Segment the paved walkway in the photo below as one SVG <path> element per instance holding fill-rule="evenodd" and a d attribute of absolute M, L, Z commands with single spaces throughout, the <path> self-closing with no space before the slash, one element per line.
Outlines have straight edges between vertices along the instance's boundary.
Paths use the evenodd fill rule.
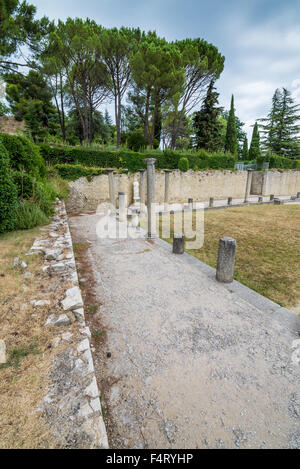
<path fill-rule="evenodd" d="M 228 207 L 228 199 L 219 199 L 220 200 L 214 200 L 213 208 L 217 208 Z M 250 195 L 248 199 L 248 205 L 257 205 L 260 196 L 254 196 Z M 244 203 L 244 198 L 242 199 L 232 199 L 232 206 L 239 206 L 241 205 L 246 206 Z M 169 204 L 169 209 L 176 210 L 182 210 L 182 204 L 178 204 Z M 278 198 L 282 200 L 286 203 L 291 201 L 291 196 L 279 196 Z M 199 202 L 205 209 L 209 208 L 209 201 L 202 201 L 204 202 Z M 157 211 L 164 211 L 166 205 L 162 204 L 158 204 Z M 263 196 L 263 203 L 270 203 L 270 196 Z M 184 205 L 188 206 L 187 201 Z"/>
<path fill-rule="evenodd" d="M 251 300 L 252 293 L 235 282 L 230 288 L 216 282 L 211 274 L 212 270 L 188 255 L 176 256 L 171 253 L 170 246 L 160 241 L 150 242 L 144 239 L 130 240 L 99 240 L 96 234 L 97 215 L 82 215 L 70 219 L 73 240 L 90 240 L 88 259 L 94 275 L 96 293 L 100 308 L 101 323 L 107 332 L 106 350 L 111 351 L 111 357 L 103 361 L 95 359 L 99 384 L 103 383 L 104 403 L 107 411 L 110 446 L 114 448 L 300 448 L 300 366 L 292 362 L 293 342 L 299 338 L 300 325 L 298 319 L 285 322 L 282 318 L 285 310 L 274 312 L 273 318 L 268 302 Z"/>

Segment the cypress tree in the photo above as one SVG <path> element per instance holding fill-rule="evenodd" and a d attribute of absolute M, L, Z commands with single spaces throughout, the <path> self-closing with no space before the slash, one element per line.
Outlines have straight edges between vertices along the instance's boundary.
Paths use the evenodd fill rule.
<path fill-rule="evenodd" d="M 258 125 L 257 122 L 256 122 L 253 129 L 252 138 L 250 147 L 249 152 L 249 159 L 251 160 L 255 160 L 261 156 L 260 145 L 260 137 L 258 129 Z"/>
<path fill-rule="evenodd" d="M 242 154 L 242 159 L 243 161 L 247 161 L 249 157 L 248 145 L 248 141 L 247 137 L 245 137 L 243 145 Z"/>
<path fill-rule="evenodd" d="M 238 144 L 237 135 L 236 122 L 234 106 L 234 97 L 232 94 L 231 103 L 231 108 L 229 114 L 227 125 L 225 141 L 225 152 L 229 152 L 234 155 L 237 156 L 238 152 Z"/>
<path fill-rule="evenodd" d="M 195 146 L 198 148 L 202 148 L 208 151 L 216 151 L 220 149 L 221 145 L 221 124 L 218 119 L 223 109 L 223 108 L 217 106 L 219 94 L 215 90 L 213 81 L 211 81 L 208 88 L 206 97 L 200 111 L 195 113 L 193 122 L 193 126 L 195 131 Z"/>

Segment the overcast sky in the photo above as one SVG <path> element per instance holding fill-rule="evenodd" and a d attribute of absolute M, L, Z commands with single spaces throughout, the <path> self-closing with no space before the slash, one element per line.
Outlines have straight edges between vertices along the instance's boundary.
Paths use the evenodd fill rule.
<path fill-rule="evenodd" d="M 252 131 L 251 126 L 257 118 L 264 117 L 269 110 L 272 96 L 276 88 L 284 86 L 292 91 L 297 103 L 300 103 L 300 0 L 137 0 L 32 0 L 28 2 L 36 5 L 38 16 L 46 15 L 51 19 L 65 19 L 69 16 L 74 17 L 89 17 L 106 27 L 137 26 L 146 31 L 155 29 L 159 35 L 169 40 L 182 39 L 188 37 L 200 37 L 214 44 L 225 57 L 225 67 L 217 86 L 220 96 L 220 104 L 228 110 L 232 92 L 235 97 L 236 114 L 246 124 L 245 129 L 250 135 Z"/>

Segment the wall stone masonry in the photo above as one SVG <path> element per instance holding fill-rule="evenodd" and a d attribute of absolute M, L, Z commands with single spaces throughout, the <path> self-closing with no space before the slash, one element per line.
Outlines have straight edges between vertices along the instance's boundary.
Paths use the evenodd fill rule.
<path fill-rule="evenodd" d="M 203 201 L 213 197 L 217 200 L 226 199 L 229 197 L 238 198 L 244 198 L 247 176 L 247 172 L 243 171 L 218 170 L 214 171 L 192 171 L 182 172 L 178 170 L 168 172 L 169 187 L 168 188 L 168 204 L 186 202 L 190 197 L 195 201 Z M 66 202 L 67 212 L 94 211 L 100 203 L 109 202 L 110 198 L 109 193 L 109 184 L 108 175 L 102 175 L 96 176 L 89 182 L 85 176 L 69 183 L 70 189 L 70 194 L 69 198 Z M 115 173 L 114 176 L 114 185 L 116 197 L 119 192 L 124 192 L 127 197 L 128 204 L 133 204 L 133 183 L 135 179 L 140 182 L 140 173 L 124 174 Z M 165 180 L 166 176 L 164 171 L 155 171 L 155 201 L 160 204 L 165 202 Z"/>
<path fill-rule="evenodd" d="M 185 203 L 190 197 L 196 202 L 207 201 L 212 197 L 216 200 L 229 199 L 241 199 L 245 197 L 247 181 L 247 171 L 215 170 L 182 172 L 177 170 L 167 172 L 161 171 L 155 171 L 155 201 L 160 204 L 166 202 L 166 179 L 167 181 L 167 203 Z M 101 175 L 95 177 L 90 181 L 83 177 L 69 183 L 70 189 L 70 195 L 66 203 L 67 210 L 71 213 L 86 211 L 94 211 L 100 203 L 110 202 L 109 177 L 106 173 Z M 278 196 L 287 195 L 296 195 L 300 189 L 300 170 L 270 170 L 268 171 L 252 171 L 251 195 L 267 195 L 274 194 Z M 141 179 L 140 173 L 119 174 L 113 173 L 115 201 L 117 205 L 118 192 L 124 192 L 129 205 L 133 203 L 133 183 L 136 178 L 142 188 L 142 197 L 144 201 L 144 191 L 147 192 L 143 182 L 146 176 L 143 171 Z"/>
<path fill-rule="evenodd" d="M 251 189 L 251 194 L 256 195 L 260 195 L 264 196 L 274 194 L 277 196 L 291 195 L 295 195 L 299 192 L 300 184 L 300 170 L 277 170 L 273 169 L 267 171 L 253 172 L 252 182 Z"/>
<path fill-rule="evenodd" d="M 52 223 L 47 227 L 40 229 L 45 232 L 44 239 L 38 239 L 34 243 L 28 254 L 39 253 L 44 256 L 44 262 L 43 271 L 48 273 L 49 277 L 58 276 L 60 285 L 65 285 L 65 298 L 61 300 L 56 311 L 49 315 L 44 327 L 53 327 L 53 348 L 57 347 L 66 340 L 69 344 L 54 355 L 53 366 L 50 375 L 50 385 L 42 406 L 39 410 L 52 430 L 56 438 L 64 448 L 108 448 L 108 440 L 102 413 L 99 391 L 96 380 L 90 344 L 91 333 L 85 322 L 83 302 L 79 286 L 71 237 L 64 203 L 57 199 L 55 209 L 56 213 L 52 219 Z M 34 300 L 34 307 L 39 307 L 39 300 Z"/>

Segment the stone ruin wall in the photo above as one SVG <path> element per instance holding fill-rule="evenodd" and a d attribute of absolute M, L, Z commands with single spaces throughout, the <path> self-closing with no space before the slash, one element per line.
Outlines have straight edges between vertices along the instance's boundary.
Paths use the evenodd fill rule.
<path fill-rule="evenodd" d="M 196 172 L 191 170 L 185 173 L 175 170 L 170 173 L 169 192 L 169 203 L 180 203 L 187 202 L 188 198 L 192 198 L 196 201 L 201 201 L 208 200 L 210 196 L 216 199 L 224 199 L 229 197 L 238 198 L 243 198 L 245 194 L 245 189 L 247 177 L 247 172 L 243 171 L 231 171 L 227 170 L 219 171 L 200 171 Z M 70 196 L 67 202 L 67 208 L 69 212 L 91 211 L 96 210 L 99 203 L 109 202 L 109 182 L 107 174 L 96 176 L 89 182 L 85 177 L 70 182 Z M 140 182 L 140 173 L 124 174 L 115 173 L 114 176 L 114 181 L 116 200 L 120 191 L 125 192 L 129 204 L 133 203 L 133 183 L 135 179 Z M 155 175 L 155 185 L 156 203 L 164 203 L 165 179 L 165 175 L 164 171 L 157 171 Z M 146 186 L 146 172 L 144 178 Z"/>
<path fill-rule="evenodd" d="M 277 196 L 296 195 L 300 190 L 300 170 L 277 170 L 273 170 L 256 172 L 253 172 L 252 182 L 251 189 L 251 194 L 256 195 L 263 195 L 265 196 L 273 194 Z"/>
<path fill-rule="evenodd" d="M 193 198 L 195 202 L 208 201 L 211 196 L 216 200 L 226 199 L 230 196 L 234 199 L 244 199 L 247 177 L 247 171 L 216 170 L 212 171 L 189 171 L 185 173 L 178 170 L 170 171 L 169 180 L 169 204 L 187 202 L 188 198 Z M 106 173 L 95 177 L 90 182 L 84 177 L 70 183 L 70 196 L 67 202 L 68 212 L 94 211 L 100 203 L 109 202 L 109 177 Z M 281 171 L 253 171 L 251 195 L 268 195 L 272 194 L 276 196 L 287 195 L 296 195 L 300 190 L 300 171 Z M 116 200 L 120 191 L 125 192 L 129 204 L 133 203 L 133 183 L 135 179 L 140 182 L 140 173 L 124 174 L 113 174 Z M 165 177 L 164 171 L 156 171 L 155 187 L 156 203 L 164 203 Z M 144 178 L 146 187 L 146 172 Z"/>

